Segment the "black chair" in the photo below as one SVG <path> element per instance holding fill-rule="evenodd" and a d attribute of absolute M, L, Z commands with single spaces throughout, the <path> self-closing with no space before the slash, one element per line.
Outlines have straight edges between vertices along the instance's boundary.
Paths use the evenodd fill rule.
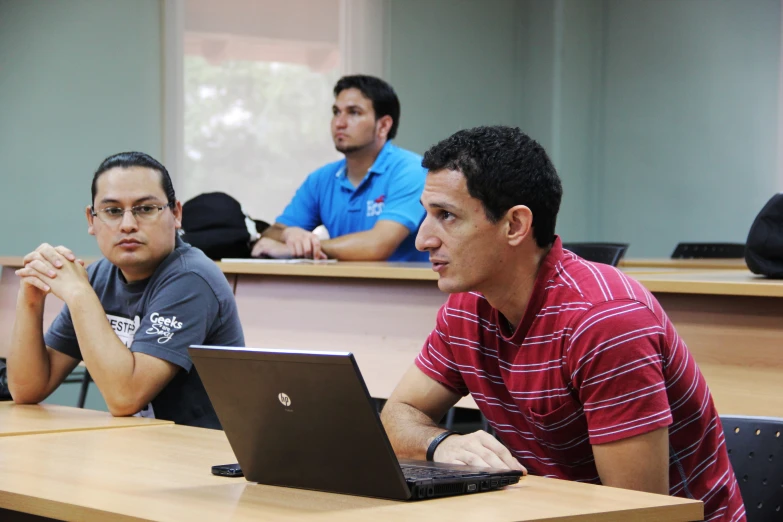
<path fill-rule="evenodd" d="M 6 362 L 4 358 L 0 358 L 0 401 L 8 400 L 12 400 L 12 397 L 8 388 L 7 383 L 7 373 Z"/>
<path fill-rule="evenodd" d="M 679 243 L 675 248 L 671 256 L 672 259 L 727 259 L 744 258 L 745 254 L 745 244 L 741 243 Z"/>
<path fill-rule="evenodd" d="M 748 522 L 770 522 L 783 520 L 783 418 L 740 416 L 721 416 L 729 457 L 737 479 L 746 510 Z"/>
<path fill-rule="evenodd" d="M 582 258 L 592 262 L 607 264 L 613 266 L 617 266 L 624 255 L 629 245 L 624 243 L 581 242 L 583 243 L 564 243 L 563 248 L 572 252 Z"/>
<path fill-rule="evenodd" d="M 88 390 L 89 390 L 89 386 L 92 381 L 89 371 L 85 367 L 84 372 L 81 383 L 80 391 L 77 403 L 77 408 L 84 408 L 85 403 Z"/>

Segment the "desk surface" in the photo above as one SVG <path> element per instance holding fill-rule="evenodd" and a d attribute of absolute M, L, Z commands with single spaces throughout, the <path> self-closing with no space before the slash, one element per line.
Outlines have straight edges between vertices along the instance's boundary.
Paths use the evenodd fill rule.
<path fill-rule="evenodd" d="M 0 267 L 8 267 L 14 269 L 19 268 L 23 266 L 23 256 L 0 256 Z M 84 258 L 85 264 L 88 265 L 93 262 L 94 262 L 101 258 L 94 258 Z"/>
<path fill-rule="evenodd" d="M 748 269 L 744 259 L 682 259 L 660 258 L 623 258 L 619 264 L 620 268 L 667 268 L 690 269 Z M 334 267 L 348 264 L 358 267 L 362 265 L 372 268 L 379 265 L 394 266 L 405 268 L 415 267 L 430 270 L 430 263 L 386 263 L 364 262 L 341 262 L 336 264 L 320 265 L 298 265 L 302 266 L 313 266 L 320 267 L 327 266 Z M 0 256 L 0 266 L 18 267 L 22 266 L 22 256 Z M 235 268 L 230 266 L 238 265 L 245 266 L 254 264 L 252 262 L 244 263 L 226 262 L 228 263 L 218 263 L 221 267 L 225 267 L 224 273 L 237 273 Z M 297 266 L 290 265 L 267 263 L 256 263 L 255 266 Z M 251 273 L 242 268 L 239 273 Z M 91 262 L 95 260 L 91 258 L 85 261 Z"/>
<path fill-rule="evenodd" d="M 0 403 L 0 437 L 58 432 L 63 432 L 87 430 L 98 430 L 115 428 L 172 424 L 169 421 L 136 417 L 113 417 L 108 413 L 99 411 L 52 405 L 17 405 L 10 401 Z"/>
<path fill-rule="evenodd" d="M 644 285 L 649 291 L 660 293 L 743 296 L 766 297 L 783 297 L 783 280 L 774 280 L 755 275 L 747 270 L 721 270 L 679 271 L 660 273 L 649 273 L 629 274 Z"/>
<path fill-rule="evenodd" d="M 249 260 L 245 262 L 216 262 L 225 274 L 289 275 L 294 276 L 327 277 L 378 279 L 427 280 L 437 281 L 439 277 L 429 263 L 377 262 L 357 262 L 345 261 L 334 263 L 314 264 L 303 264 L 255 262 Z"/>
<path fill-rule="evenodd" d="M 22 262 L 23 256 L 0 256 L 0 267 L 18 268 L 22 266 Z"/>
<path fill-rule="evenodd" d="M 749 270 L 728 269 L 720 270 L 628 267 L 628 275 L 636 279 L 652 292 L 715 295 L 725 295 L 771 297 L 783 297 L 783 281 L 766 279 L 752 274 Z M 320 265 L 235 263 L 217 263 L 225 273 L 245 275 L 259 275 L 305 277 L 377 279 L 384 280 L 406 280 L 410 281 L 427 280 L 437 281 L 438 274 L 432 271 L 428 264 L 414 263 L 407 264 L 401 263 L 348 262 Z"/>
<path fill-rule="evenodd" d="M 701 520 L 702 504 L 696 501 L 536 477 L 526 477 L 517 485 L 496 492 L 419 502 L 400 502 L 252 484 L 244 480 L 211 476 L 210 465 L 236 461 L 223 432 L 180 426 L 160 426 L 141 430 L 103 430 L 0 439 L 0 507 L 45 516 L 86 521 L 124 520 L 191 521 L 257 520 L 382 521 L 386 520 L 469 521 L 513 521 L 554 520 L 565 522 L 608 520 L 638 522 Z"/>
<path fill-rule="evenodd" d="M 705 269 L 748 269 L 744 259 L 681 259 L 659 258 L 627 258 L 620 261 L 619 266 L 621 268 L 635 267 L 654 268 Z"/>
<path fill-rule="evenodd" d="M 768 297 L 783 297 L 783 281 L 766 279 L 752 274 L 746 269 L 740 270 L 735 260 L 657 260 L 658 267 L 652 265 L 656 260 L 629 260 L 623 265 L 630 276 L 638 280 L 653 292 L 716 295 L 734 295 Z M 259 263 L 249 262 L 218 262 L 217 264 L 225 274 L 336 278 L 418 281 L 437 281 L 439 276 L 432 271 L 428 263 L 344 262 L 329 264 L 291 264 Z M 14 267 L 21 263 L 21 257 L 0 257 L 0 266 Z M 727 269 L 721 263 L 732 265 L 732 261 L 735 268 Z M 707 270 L 703 265 L 715 267 Z"/>

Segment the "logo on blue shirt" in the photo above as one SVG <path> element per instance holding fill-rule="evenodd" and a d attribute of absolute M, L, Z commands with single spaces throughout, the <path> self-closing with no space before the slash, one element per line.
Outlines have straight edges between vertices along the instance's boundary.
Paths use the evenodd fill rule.
<path fill-rule="evenodd" d="M 383 211 L 384 203 L 385 199 L 385 195 L 382 195 L 374 200 L 367 200 L 367 210 L 366 217 L 376 217 L 380 215 Z"/>

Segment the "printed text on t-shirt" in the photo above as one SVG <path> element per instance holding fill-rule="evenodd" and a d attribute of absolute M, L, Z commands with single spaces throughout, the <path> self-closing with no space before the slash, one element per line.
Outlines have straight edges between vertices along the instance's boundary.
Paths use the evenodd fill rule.
<path fill-rule="evenodd" d="M 173 316 L 169 318 L 161 316 L 158 312 L 155 312 L 150 315 L 150 320 L 152 324 L 151 328 L 146 330 L 146 334 L 159 335 L 157 343 L 162 344 L 167 343 L 173 337 L 175 329 L 181 329 L 183 325 L 182 321 L 177 321 L 177 317 Z"/>

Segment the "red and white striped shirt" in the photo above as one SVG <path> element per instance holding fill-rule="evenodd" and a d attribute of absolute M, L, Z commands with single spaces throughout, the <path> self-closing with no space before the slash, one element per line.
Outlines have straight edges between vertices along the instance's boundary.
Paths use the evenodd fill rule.
<path fill-rule="evenodd" d="M 452 294 L 439 313 L 436 326 L 415 362 L 425 374 L 462 395 L 470 393 L 502 442 L 532 474 L 600 484 L 591 445 L 610 443 L 668 426 L 670 443 L 670 495 L 699 499 L 705 503 L 705 520 L 745 521 L 745 513 L 737 482 L 727 454 L 722 427 L 706 383 L 690 353 L 656 299 L 641 284 L 608 265 L 590 263 L 563 249 L 559 237 L 542 263 L 525 316 L 512 334 L 504 317 L 479 293 Z"/>

